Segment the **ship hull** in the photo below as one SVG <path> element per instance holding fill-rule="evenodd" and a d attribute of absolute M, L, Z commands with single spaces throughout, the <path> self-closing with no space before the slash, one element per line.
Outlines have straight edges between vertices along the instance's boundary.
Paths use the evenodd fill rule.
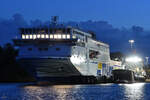
<path fill-rule="evenodd" d="M 50 59 L 46 58 L 38 59 L 40 58 L 36 59 L 30 58 L 31 59 L 27 58 L 29 59 L 20 59 L 18 60 L 20 65 L 29 72 L 30 75 L 34 77 L 38 80 L 53 80 L 59 78 L 57 79 L 61 78 L 65 78 L 75 76 L 81 76 L 81 73 L 74 67 L 70 61 L 70 59 L 59 59 L 61 58 L 57 59 L 56 58 L 54 59 Z"/>
<path fill-rule="evenodd" d="M 113 76 L 113 82 L 116 83 L 134 83 L 135 81 L 134 72 L 130 70 L 118 69 L 117 70 L 113 70 L 112 72 Z"/>
<path fill-rule="evenodd" d="M 113 81 L 116 83 L 128 83 L 141 82 L 145 82 L 145 77 L 139 77 L 135 76 L 135 74 L 132 70 L 122 69 L 117 69 L 119 70 L 114 70 L 112 71 L 113 77 Z"/>

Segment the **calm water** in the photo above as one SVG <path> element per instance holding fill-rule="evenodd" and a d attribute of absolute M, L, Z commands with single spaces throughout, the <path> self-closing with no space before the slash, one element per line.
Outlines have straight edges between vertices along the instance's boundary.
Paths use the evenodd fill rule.
<path fill-rule="evenodd" d="M 143 83 L 125 84 L 107 84 L 89 85 L 62 85 L 44 86 L 38 86 L 22 84 L 17 83 L 15 84 L 0 84 L 0 100 L 150 100 L 150 83 Z"/>

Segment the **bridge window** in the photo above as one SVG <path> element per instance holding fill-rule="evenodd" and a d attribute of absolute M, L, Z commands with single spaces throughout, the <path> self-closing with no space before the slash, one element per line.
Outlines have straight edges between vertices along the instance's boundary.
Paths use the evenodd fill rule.
<path fill-rule="evenodd" d="M 32 39 L 32 35 L 29 35 L 29 38 Z"/>
<path fill-rule="evenodd" d="M 41 38 L 45 38 L 44 33 L 43 35 L 42 33 Z"/>
<path fill-rule="evenodd" d="M 25 39 L 26 38 L 25 35 L 22 35 L 22 39 Z"/>
<path fill-rule="evenodd" d="M 47 38 L 49 38 L 49 35 L 47 34 L 44 36 Z"/>
<path fill-rule="evenodd" d="M 74 39 L 76 39 L 76 35 L 75 34 L 71 37 Z"/>
<path fill-rule="evenodd" d="M 29 39 L 29 35 L 26 35 L 26 39 Z"/>
<path fill-rule="evenodd" d="M 64 33 L 62 36 L 63 39 L 66 39 L 66 35 Z"/>
<path fill-rule="evenodd" d="M 36 35 L 34 33 L 33 38 L 34 39 L 36 39 Z"/>
<path fill-rule="evenodd" d="M 40 38 L 40 34 L 39 35 L 38 33 L 37 38 Z"/>
<path fill-rule="evenodd" d="M 90 59 L 97 58 L 98 58 L 99 52 L 94 50 L 89 50 L 89 57 Z"/>
<path fill-rule="evenodd" d="M 53 35 L 51 33 L 50 35 L 50 39 L 53 39 Z"/>
<path fill-rule="evenodd" d="M 68 33 L 67 35 L 67 39 L 70 39 L 70 35 Z"/>

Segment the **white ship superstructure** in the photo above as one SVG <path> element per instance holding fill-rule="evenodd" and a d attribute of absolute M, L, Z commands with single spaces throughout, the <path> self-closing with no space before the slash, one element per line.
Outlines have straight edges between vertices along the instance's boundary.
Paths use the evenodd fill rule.
<path fill-rule="evenodd" d="M 21 28 L 20 30 L 21 36 L 20 34 L 20 39 L 14 39 L 14 43 L 18 46 L 19 46 L 19 54 L 18 59 L 21 63 L 26 69 L 30 70 L 30 73 L 37 77 L 38 78 L 61 77 L 72 76 L 93 76 L 95 77 L 106 76 L 110 75 L 111 72 L 109 68 L 110 56 L 109 45 L 105 43 L 98 41 L 95 39 L 95 35 L 92 33 L 86 32 L 76 28 L 70 27 L 55 27 L 51 28 L 47 27 L 43 27 L 41 28 Z"/>

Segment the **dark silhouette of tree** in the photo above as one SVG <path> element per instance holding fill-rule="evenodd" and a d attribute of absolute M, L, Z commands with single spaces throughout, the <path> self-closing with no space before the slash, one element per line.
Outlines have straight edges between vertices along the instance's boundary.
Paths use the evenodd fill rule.
<path fill-rule="evenodd" d="M 8 43 L 4 46 L 3 50 L 4 60 L 8 62 L 14 62 L 17 55 L 17 50 L 15 50 L 13 46 L 9 43 Z"/>
<path fill-rule="evenodd" d="M 29 81 L 33 81 L 33 78 L 29 76 L 27 72 L 20 66 L 19 65 L 16 60 L 16 55 L 17 57 L 18 51 L 15 49 L 14 49 L 13 45 L 9 43 L 8 43 L 6 44 L 5 44 L 3 48 L 0 45 L 0 82 L 22 82 Z"/>
<path fill-rule="evenodd" d="M 132 26 L 132 31 L 135 33 L 139 33 L 143 32 L 144 29 L 142 27 L 138 26 L 134 26 L 136 25 Z"/>

